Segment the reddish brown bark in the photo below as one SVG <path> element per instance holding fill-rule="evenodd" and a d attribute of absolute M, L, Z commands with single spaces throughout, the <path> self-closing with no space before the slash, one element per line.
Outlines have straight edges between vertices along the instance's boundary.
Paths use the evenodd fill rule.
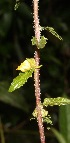
<path fill-rule="evenodd" d="M 35 87 L 35 92 L 36 102 L 37 114 L 37 118 L 39 129 L 41 143 L 45 143 L 45 139 L 44 130 L 42 118 L 41 111 L 41 105 L 40 107 L 41 103 L 41 100 L 40 93 L 41 95 L 40 90 L 40 84 L 39 73 L 39 69 L 35 69 L 34 75 Z M 40 41 L 40 28 L 39 24 L 38 11 L 38 0 L 33 0 L 34 10 L 34 24 L 35 36 L 38 42 Z M 39 66 L 39 59 L 40 61 L 39 52 L 39 48 L 38 50 L 36 46 L 36 48 L 35 55 L 34 56 L 36 63 L 37 66 Z"/>

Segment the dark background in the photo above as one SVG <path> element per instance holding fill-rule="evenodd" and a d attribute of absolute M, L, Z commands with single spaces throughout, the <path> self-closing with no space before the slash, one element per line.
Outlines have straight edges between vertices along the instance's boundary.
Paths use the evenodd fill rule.
<path fill-rule="evenodd" d="M 30 121 L 31 115 L 35 107 L 34 87 L 34 83 L 33 78 L 30 78 L 26 84 L 24 86 L 17 90 L 11 93 L 8 92 L 8 89 L 14 77 L 15 77 L 19 74 L 16 70 L 17 66 L 27 58 L 32 58 L 34 55 L 34 48 L 31 44 L 31 39 L 33 35 L 34 37 L 33 20 L 33 5 L 31 0 L 25 0 L 20 1 L 20 6 L 15 12 L 14 8 L 15 2 L 14 0 L 0 0 L 0 116 L 1 132 L 4 131 L 4 133 L 3 138 L 1 135 L 1 143 L 4 138 L 6 143 L 20 143 L 24 142 L 28 143 L 32 143 L 40 142 L 39 137 L 37 123 L 35 120 Z M 40 71 L 41 87 L 41 95 L 42 101 L 47 97 L 58 97 L 67 96 L 69 99 L 70 91 L 70 6 L 68 2 L 69 1 L 57 0 L 40 0 L 39 5 L 39 11 L 40 25 L 43 26 L 49 26 L 53 27 L 58 34 L 62 36 L 63 40 L 64 41 L 61 41 L 49 33 L 45 32 L 42 32 L 42 36 L 43 35 L 49 39 L 44 49 L 40 51 L 41 63 L 43 66 Z M 55 128 L 61 132 L 60 124 L 64 123 L 63 122 L 63 118 L 64 118 L 68 117 L 69 121 L 70 123 L 70 117 L 67 116 L 69 115 L 70 108 L 69 107 L 68 111 L 62 119 L 62 123 L 60 123 L 59 119 L 61 119 L 61 115 L 59 111 L 59 107 L 55 106 L 55 107 L 48 107 L 49 113 L 52 116 L 53 126 Z M 45 124 L 45 132 L 47 139 L 48 143 L 58 143 L 58 140 L 57 140 L 52 132 L 47 130 L 47 124 Z M 69 125 L 67 121 L 68 120 L 65 120 L 65 124 L 62 124 L 67 128 Z M 70 143 L 70 140 L 66 140 L 66 143 Z M 69 130 L 67 130 L 68 132 L 69 134 Z"/>

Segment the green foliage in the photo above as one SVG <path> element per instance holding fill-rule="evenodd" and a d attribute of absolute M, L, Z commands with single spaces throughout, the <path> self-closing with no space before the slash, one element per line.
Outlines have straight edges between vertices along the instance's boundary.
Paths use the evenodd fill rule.
<path fill-rule="evenodd" d="M 48 39 L 43 36 L 42 35 L 40 41 L 38 45 L 38 49 L 40 49 L 44 48 L 46 44 Z"/>
<path fill-rule="evenodd" d="M 52 125 L 52 122 L 51 117 L 48 113 L 48 111 L 43 108 L 43 105 L 40 105 L 41 109 L 42 118 L 43 122 L 47 122 L 45 123 Z M 36 107 L 32 114 L 33 116 L 34 117 L 30 119 L 35 119 L 36 118 L 37 120 L 37 113 L 38 115 L 37 109 Z M 48 126 L 47 129 L 49 129 Z"/>
<path fill-rule="evenodd" d="M 31 39 L 32 45 L 38 45 L 38 41 L 37 41 L 36 37 L 34 37 Z"/>
<path fill-rule="evenodd" d="M 52 42 L 48 42 L 47 47 L 42 50 L 41 51 L 40 55 L 42 64 L 44 65 L 41 72 L 41 83 L 42 99 L 47 93 L 50 97 L 54 97 L 61 96 L 64 92 L 64 88 L 68 94 L 69 93 L 70 93 L 70 62 L 70 19 L 69 21 L 70 15 L 70 7 L 69 2 L 63 2 L 58 0 L 53 2 L 49 0 L 45 0 L 44 2 L 40 0 L 40 13 L 41 23 L 46 26 L 46 24 L 54 27 L 63 38 L 63 42 L 61 42 L 54 36 L 48 31 L 45 31 L 46 35 L 49 36 L 49 40 Z M 25 58 L 25 57 L 29 57 L 33 56 L 34 50 L 31 46 L 31 42 L 30 41 L 33 34 L 32 19 L 33 21 L 32 9 L 31 5 L 32 1 L 23 1 L 16 12 L 14 10 L 15 0 L 0 0 L 0 81 L 6 80 L 9 84 L 10 83 L 12 78 L 16 76 L 17 72 L 16 74 L 15 68 L 17 67 L 18 63 L 22 62 Z M 10 110 L 9 105 L 13 105 L 11 110 L 13 110 L 14 106 L 17 110 L 20 109 L 26 110 L 27 108 L 29 109 L 26 103 L 26 101 L 28 101 L 30 109 L 31 109 L 33 109 L 35 105 L 30 103 L 34 103 L 34 94 L 33 79 L 31 82 L 29 79 L 29 83 L 26 84 L 25 88 L 21 88 L 12 93 L 7 92 L 8 88 L 4 89 L 7 83 L 5 83 L 2 87 L 0 83 L 0 110 L 1 110 L 0 114 L 1 114 L 3 118 L 2 119 L 5 123 L 5 124 L 10 123 L 14 120 L 16 122 L 13 126 L 14 128 L 17 123 L 17 127 L 21 121 L 26 122 L 26 126 L 27 130 L 22 134 L 22 130 L 24 130 L 24 125 L 23 127 L 19 129 L 19 133 L 17 135 L 17 129 L 15 130 L 15 134 L 10 132 L 10 134 L 9 135 L 9 131 L 4 134 L 6 136 L 7 134 L 6 141 L 7 142 L 13 143 L 32 142 L 38 142 L 37 135 L 36 126 L 34 123 L 35 129 L 34 127 L 34 132 L 32 131 L 27 131 L 31 129 L 32 129 L 32 122 L 31 124 L 27 123 L 25 117 L 24 113 L 21 114 L 24 116 L 24 119 L 20 119 L 18 122 L 14 119 L 17 118 L 16 113 L 14 118 Z M 67 116 L 69 116 L 69 112 L 64 110 L 67 106 L 61 106 L 63 109 L 60 115 L 60 116 L 64 114 L 61 114 L 65 111 L 66 116 L 66 117 L 63 116 L 61 124 L 64 122 L 63 132 L 65 130 L 66 132 L 66 125 L 68 129 L 67 121 L 63 121 L 63 119 L 67 117 L 68 118 Z M 58 120 L 57 110 L 55 107 L 52 114 L 51 109 L 51 113 L 55 119 L 55 114 L 57 117 L 56 122 L 58 123 L 57 118 Z M 50 140 L 55 137 L 50 137 L 47 133 L 48 138 L 50 138 L 48 143 L 52 142 L 56 142 L 57 141 L 50 141 Z M 2 110 L 5 108 L 5 104 L 8 105 L 7 110 Z M 30 111 L 30 112 L 27 116 L 31 115 L 31 110 Z M 19 97 L 17 93 L 14 92 L 19 92 Z M 3 107 L 2 109 L 1 105 L 2 103 Z M 18 114 L 20 118 L 22 117 Z M 10 119 L 10 115 L 11 117 L 11 122 Z M 29 94 L 31 95 L 33 96 L 29 96 Z M 66 137 L 66 133 L 65 131 L 65 135 Z M 31 136 L 29 135 L 31 132 Z M 44 7 L 47 6 L 46 8 Z M 58 126 L 59 128 L 59 123 Z M 11 132 L 11 127 L 10 130 Z M 61 128 L 60 131 L 61 133 Z M 35 133 L 34 135 L 32 134 Z M 34 139 L 35 136 L 35 141 Z M 4 127 L 4 123 L 3 126 Z"/>
<path fill-rule="evenodd" d="M 44 30 L 50 31 L 49 32 L 60 40 L 63 40 L 61 36 L 55 31 L 53 27 L 47 27 L 49 26 L 45 27 L 41 27 L 41 31 Z"/>
<path fill-rule="evenodd" d="M 15 79 L 14 77 L 12 84 L 11 82 L 11 85 L 9 89 L 9 92 L 11 92 L 19 88 L 24 85 L 27 81 L 29 77 L 32 77 L 32 74 L 36 68 L 39 68 L 43 65 L 37 66 L 36 67 L 36 63 L 34 58 L 29 58 L 31 59 L 27 58 L 23 63 L 22 62 L 20 66 L 17 66 L 19 67 L 15 70 L 20 70 L 24 73 L 19 73 L 19 77 L 18 75 Z"/>
<path fill-rule="evenodd" d="M 45 98 L 43 104 L 41 106 L 41 111 L 43 122 L 46 122 L 48 125 L 48 123 L 52 125 L 52 123 L 51 116 L 47 113 L 49 112 L 44 109 L 44 105 L 45 107 L 50 106 L 59 105 L 57 106 L 70 104 L 70 100 L 66 98 L 58 97 L 56 98 Z M 37 110 L 36 108 L 32 114 L 34 118 L 37 118 Z"/>
<path fill-rule="evenodd" d="M 46 26 L 48 27 L 43 28 L 48 31 L 60 40 L 63 40 L 61 36 L 59 36 L 55 30 L 53 29 L 55 28 L 50 27 Z"/>
<path fill-rule="evenodd" d="M 43 104 L 43 105 L 47 107 L 48 106 L 52 106 L 56 105 L 60 106 L 61 105 L 65 105 L 70 104 L 70 100 L 66 98 L 60 97 L 56 97 L 58 98 L 45 98 Z"/>
<path fill-rule="evenodd" d="M 27 60 L 30 64 L 30 68 L 33 69 L 37 68 L 36 67 L 36 63 L 34 58 L 27 58 Z"/>
<path fill-rule="evenodd" d="M 40 41 L 39 43 L 35 37 L 34 37 L 31 39 L 32 43 L 32 45 L 36 45 L 38 49 L 43 49 L 44 48 L 46 44 L 48 39 L 43 36 L 40 37 Z M 63 40 L 61 36 L 60 36 L 55 32 L 54 28 L 50 27 L 46 26 L 48 27 L 40 27 L 40 31 L 45 30 L 49 31 L 49 32 L 60 40 Z"/>
<path fill-rule="evenodd" d="M 27 83 L 28 78 L 31 77 L 32 77 L 33 70 L 28 70 L 30 71 L 26 71 L 25 73 L 19 73 L 19 75 L 15 78 L 14 78 L 12 83 L 11 84 L 10 89 L 9 87 L 9 92 L 11 92 L 19 88 L 25 84 L 26 81 Z"/>
<path fill-rule="evenodd" d="M 40 49 L 44 48 L 46 44 L 48 39 L 43 36 L 41 36 L 40 41 L 39 43 L 35 37 L 34 37 L 31 39 L 32 43 L 32 45 L 36 45 L 38 49 Z"/>
<path fill-rule="evenodd" d="M 24 62 L 22 62 L 20 66 L 17 66 L 19 67 L 15 70 L 22 70 L 20 71 L 25 72 L 31 70 L 35 70 L 36 66 L 36 63 L 34 58 L 29 58 L 31 59 L 27 58 L 26 59 Z"/>

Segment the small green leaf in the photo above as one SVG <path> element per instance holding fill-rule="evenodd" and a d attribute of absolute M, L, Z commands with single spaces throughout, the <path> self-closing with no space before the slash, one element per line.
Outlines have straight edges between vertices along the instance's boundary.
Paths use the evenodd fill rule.
<path fill-rule="evenodd" d="M 47 123 L 48 124 L 53 125 L 51 118 L 52 117 L 48 114 L 47 116 L 43 117 L 43 122 Z"/>
<path fill-rule="evenodd" d="M 43 36 L 41 36 L 40 42 L 38 44 L 38 49 L 40 49 L 44 48 L 46 44 L 48 39 Z"/>
<path fill-rule="evenodd" d="M 41 105 L 40 104 L 41 110 L 42 117 L 46 117 L 48 114 L 48 110 L 47 112 L 44 108 L 43 110 L 43 106 Z M 33 116 L 37 118 L 37 112 L 38 114 L 37 109 L 36 107 L 32 114 Z"/>
<path fill-rule="evenodd" d="M 48 111 L 44 109 L 42 105 L 40 105 L 41 110 L 41 114 L 43 122 L 47 122 L 45 123 L 53 125 L 52 122 L 51 117 L 48 113 Z M 32 114 L 33 116 L 34 117 L 30 119 L 33 119 L 37 118 L 37 113 L 38 115 L 37 109 L 36 107 Z"/>
<path fill-rule="evenodd" d="M 50 27 L 46 26 L 48 27 L 43 28 L 48 31 L 60 40 L 63 40 L 61 36 L 58 35 L 54 29 L 55 28 Z"/>
<path fill-rule="evenodd" d="M 30 71 L 26 71 L 25 73 L 19 73 L 19 75 L 15 78 L 14 78 L 12 83 L 11 84 L 10 89 L 9 87 L 9 92 L 11 92 L 19 88 L 25 84 L 26 81 L 27 83 L 27 79 L 30 77 L 32 77 L 33 70 L 28 70 Z"/>
<path fill-rule="evenodd" d="M 38 45 L 38 43 L 36 37 L 34 37 L 31 39 L 32 45 Z"/>
<path fill-rule="evenodd" d="M 35 37 L 34 37 L 31 39 L 32 43 L 32 45 L 36 45 L 38 49 L 40 49 L 44 48 L 46 44 L 48 39 L 43 36 L 41 36 L 40 41 L 39 43 Z"/>
<path fill-rule="evenodd" d="M 70 104 L 70 100 L 66 98 L 58 97 L 56 98 L 45 98 L 43 104 L 43 105 L 47 107 L 47 106 L 51 106 L 58 105 L 58 106 L 63 105 Z"/>

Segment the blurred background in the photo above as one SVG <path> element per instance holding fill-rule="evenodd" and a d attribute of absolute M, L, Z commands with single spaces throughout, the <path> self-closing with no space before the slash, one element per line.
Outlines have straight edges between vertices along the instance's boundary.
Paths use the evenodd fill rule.
<path fill-rule="evenodd" d="M 37 123 L 34 119 L 30 121 L 31 116 L 32 118 L 32 113 L 35 107 L 34 84 L 33 78 L 30 78 L 26 84 L 22 87 L 14 92 L 10 93 L 8 91 L 10 84 L 14 78 L 18 75 L 19 71 L 16 71 L 17 66 L 27 58 L 32 58 L 34 55 L 34 48 L 31 44 L 31 39 L 33 35 L 34 37 L 33 20 L 33 7 L 32 0 L 20 0 L 20 4 L 17 10 L 15 12 L 14 8 L 16 1 L 14 0 L 0 0 L 0 143 L 24 143 L 22 142 L 29 143 L 38 143 L 40 142 Z M 64 41 L 61 41 L 46 31 L 44 32 L 43 30 L 42 35 L 44 35 L 49 39 L 44 49 L 40 51 L 40 55 L 41 59 L 40 61 L 43 66 L 40 71 L 41 87 L 41 93 L 42 103 L 45 97 L 68 97 L 69 99 L 70 93 L 70 6 L 68 2 L 69 1 L 57 0 L 40 0 L 39 7 L 39 11 L 40 25 L 43 26 L 48 26 L 53 27 L 58 34 L 62 36 L 63 40 Z M 59 107 L 56 106 L 52 107 L 48 107 L 49 113 L 51 115 L 54 129 L 48 131 L 47 128 L 47 124 L 43 125 L 45 126 L 45 130 L 46 140 L 49 143 L 70 143 L 70 107 L 68 104 L 67 106 L 63 106 Z"/>

